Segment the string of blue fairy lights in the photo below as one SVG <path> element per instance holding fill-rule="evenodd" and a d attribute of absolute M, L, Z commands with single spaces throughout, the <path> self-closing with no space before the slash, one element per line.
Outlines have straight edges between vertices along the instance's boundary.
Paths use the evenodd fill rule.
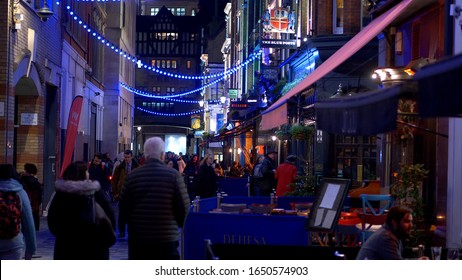
<path fill-rule="evenodd" d="M 157 95 L 136 89 L 132 87 L 131 87 L 124 83 L 120 83 L 121 87 L 125 88 L 127 91 L 131 92 L 136 95 L 155 99 L 162 99 L 168 101 L 176 102 L 180 103 L 184 103 L 199 104 L 200 102 L 201 101 L 195 100 L 189 100 L 172 98 L 176 96 L 175 95 L 163 96 Z M 221 101 L 219 100 L 208 100 L 207 102 L 210 104 L 218 103 Z"/>
<path fill-rule="evenodd" d="M 79 23 L 84 29 L 103 44 L 130 61 L 137 64 L 138 68 L 143 68 L 154 72 L 158 74 L 163 75 L 174 78 L 182 79 L 195 80 L 199 80 L 219 78 L 225 78 L 235 73 L 242 68 L 247 66 L 250 63 L 261 56 L 263 50 L 258 50 L 249 55 L 247 59 L 241 63 L 236 64 L 235 66 L 223 72 L 206 75 L 187 75 L 174 73 L 162 70 L 151 66 L 144 63 L 134 55 L 131 55 L 122 49 L 118 47 L 109 41 L 103 36 L 94 30 L 79 17 L 76 14 L 71 8 L 70 6 L 66 6 L 66 11 L 70 14 L 72 19 Z"/>
<path fill-rule="evenodd" d="M 262 50 L 259 50 L 249 55 L 246 61 L 240 63 L 224 72 L 210 75 L 195 76 L 183 75 L 160 70 L 154 67 L 152 67 L 143 63 L 135 56 L 131 55 L 108 40 L 103 36 L 94 30 L 79 17 L 77 16 L 70 6 L 66 6 L 66 10 L 72 18 L 90 34 L 104 45 L 128 60 L 136 64 L 139 68 L 143 68 L 154 72 L 158 74 L 164 75 L 175 78 L 186 79 L 203 79 L 218 78 L 196 89 L 181 93 L 167 96 L 161 96 L 155 95 L 142 91 L 134 89 L 123 83 L 120 83 L 121 86 L 135 94 L 146 97 L 162 99 L 174 102 L 191 103 L 200 103 L 200 101 L 195 101 L 176 99 L 174 97 L 180 97 L 192 94 L 198 92 L 219 82 L 232 75 L 262 55 Z M 204 109 L 195 110 L 191 112 L 174 114 L 155 112 L 138 107 L 136 107 L 137 109 L 154 115 L 163 116 L 184 116 L 199 113 L 204 111 Z M 118 2 L 120 1 L 101 0 L 91 1 L 93 0 L 83 0 L 79 2 Z M 217 100 L 213 100 L 208 102 L 212 104 L 218 102 Z M 56 1 L 57 5 L 60 5 L 60 1 Z"/>
<path fill-rule="evenodd" d="M 148 110 L 140 107 L 136 107 L 136 109 L 153 115 L 162 116 L 173 117 L 182 116 L 186 116 L 196 114 L 203 112 L 204 112 L 205 109 L 199 109 L 191 112 L 179 113 L 162 113 Z"/>

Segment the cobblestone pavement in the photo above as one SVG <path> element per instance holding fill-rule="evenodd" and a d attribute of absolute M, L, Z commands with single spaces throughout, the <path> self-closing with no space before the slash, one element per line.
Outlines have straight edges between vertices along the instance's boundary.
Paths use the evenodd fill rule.
<path fill-rule="evenodd" d="M 36 233 L 37 243 L 37 249 L 36 253 L 33 257 L 33 260 L 53 260 L 53 254 L 55 238 L 50 232 L 48 228 L 47 221 L 47 217 L 41 217 L 40 230 Z M 122 239 L 118 238 L 116 243 L 110 248 L 110 260 L 128 260 L 128 245 L 126 239 Z"/>

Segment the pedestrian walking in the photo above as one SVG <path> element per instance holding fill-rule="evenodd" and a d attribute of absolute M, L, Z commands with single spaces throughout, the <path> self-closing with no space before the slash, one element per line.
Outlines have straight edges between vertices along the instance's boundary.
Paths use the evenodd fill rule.
<path fill-rule="evenodd" d="M 131 149 L 124 152 L 124 160 L 116 168 L 111 182 L 112 186 L 113 197 L 115 201 L 119 201 L 119 196 L 121 191 L 124 186 L 128 174 L 138 167 L 138 163 L 133 157 Z M 126 223 L 120 215 L 119 215 L 117 223 L 118 228 L 119 232 L 119 238 L 125 238 L 126 227 Z M 119 211 L 120 213 L 120 208 Z"/>
<path fill-rule="evenodd" d="M 36 235 L 32 211 L 29 199 L 20 181 L 19 176 L 12 164 L 0 164 L 0 242 L 0 260 L 18 260 L 24 257 L 29 261 L 36 250 Z"/>
<path fill-rule="evenodd" d="M 275 179 L 276 165 L 275 159 L 276 159 L 277 152 L 275 151 L 270 151 L 262 162 L 261 169 L 263 177 L 261 179 L 259 183 L 258 188 L 259 195 L 264 196 L 269 196 L 273 189 L 275 189 L 277 185 L 277 180 Z"/>
<path fill-rule="evenodd" d="M 55 236 L 54 259 L 61 260 L 109 260 L 109 249 L 116 241 L 114 230 L 115 220 L 113 209 L 100 186 L 99 182 L 89 180 L 86 163 L 82 161 L 78 161 L 70 164 L 65 170 L 63 174 L 63 179 L 56 181 L 55 185 L 56 189 L 56 193 L 50 205 L 47 218 L 50 232 Z"/>
<path fill-rule="evenodd" d="M 146 161 L 144 165 L 132 171 L 128 177 L 125 185 L 120 194 L 119 206 L 120 214 L 127 223 L 128 227 L 128 256 L 129 260 L 142 259 L 180 259 L 178 250 L 179 242 L 179 228 L 183 226 L 185 218 L 189 210 L 190 202 L 183 178 L 178 171 L 167 166 L 164 161 L 164 141 L 157 136 L 147 139 L 144 145 L 144 150 Z"/>
<path fill-rule="evenodd" d="M 207 154 L 202 161 L 200 165 L 196 182 L 196 195 L 202 198 L 212 197 L 216 195 L 217 189 L 217 176 L 214 169 L 212 165 L 213 161 L 213 154 Z"/>
<path fill-rule="evenodd" d="M 286 158 L 285 162 L 278 166 L 276 170 L 275 177 L 277 179 L 276 196 L 285 196 L 286 194 L 294 189 L 294 184 L 296 180 L 297 174 L 297 169 L 295 165 L 297 157 L 294 155 L 290 155 Z"/>
<path fill-rule="evenodd" d="M 33 218 L 34 220 L 35 230 L 38 231 L 40 227 L 40 209 L 42 202 L 43 189 L 43 185 L 39 182 L 36 176 L 38 170 L 35 164 L 30 163 L 26 163 L 24 166 L 24 172 L 20 173 L 20 178 L 26 192 L 29 198 L 32 210 Z"/>

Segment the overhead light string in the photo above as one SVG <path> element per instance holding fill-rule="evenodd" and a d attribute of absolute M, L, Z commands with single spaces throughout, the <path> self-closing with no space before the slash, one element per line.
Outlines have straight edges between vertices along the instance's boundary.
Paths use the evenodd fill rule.
<path fill-rule="evenodd" d="M 223 72 L 209 75 L 188 75 L 180 74 L 164 71 L 146 64 L 139 59 L 135 56 L 131 55 L 122 49 L 118 47 L 109 41 L 103 36 L 94 30 L 73 11 L 70 6 L 66 6 L 66 11 L 68 12 L 72 19 L 79 23 L 85 30 L 95 38 L 115 52 L 119 54 L 128 60 L 136 64 L 137 64 L 138 68 L 143 68 L 154 72 L 158 74 L 163 75 L 174 78 L 182 79 L 197 80 L 220 78 L 225 78 L 236 73 L 240 69 L 247 66 L 250 63 L 261 56 L 263 50 L 258 50 L 249 55 L 247 59 L 241 63 L 236 64 L 235 66 Z M 59 5 L 60 2 L 55 2 Z"/>
<path fill-rule="evenodd" d="M 140 110 L 140 111 L 154 115 L 160 116 L 175 117 L 182 116 L 186 116 L 196 114 L 203 112 L 204 112 L 205 109 L 199 109 L 191 112 L 179 113 L 163 113 L 147 110 L 143 108 L 139 107 L 136 107 L 136 109 Z"/>
<path fill-rule="evenodd" d="M 144 91 L 138 90 L 132 87 L 131 87 L 124 83 L 120 83 L 120 85 L 128 91 L 136 95 L 155 99 L 161 99 L 174 102 L 184 103 L 199 104 L 201 100 L 194 100 L 176 99 L 173 97 L 178 97 L 175 95 L 171 95 L 165 96 L 155 95 L 151 93 L 148 93 Z M 219 100 L 209 100 L 206 102 L 211 103 L 218 103 L 221 101 Z"/>

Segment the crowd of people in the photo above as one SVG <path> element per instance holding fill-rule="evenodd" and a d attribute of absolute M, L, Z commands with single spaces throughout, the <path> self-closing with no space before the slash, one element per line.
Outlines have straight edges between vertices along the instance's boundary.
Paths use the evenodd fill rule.
<path fill-rule="evenodd" d="M 195 174 L 194 194 L 203 198 L 215 196 L 218 189 L 217 182 L 218 178 L 224 175 L 223 169 L 210 152 L 201 159 L 196 155 L 185 161 L 183 155 L 164 151 L 164 141 L 158 137 L 151 137 L 145 142 L 142 162 L 134 158 L 130 150 L 124 151 L 114 163 L 109 163 L 107 155 L 95 154 L 90 162 L 76 161 L 67 166 L 61 178 L 55 182 L 55 193 L 48 210 L 47 222 L 50 232 L 55 236 L 54 259 L 71 260 L 92 259 L 109 260 L 109 248 L 115 244 L 117 229 L 121 238 L 128 234 L 128 260 L 148 259 L 174 260 L 179 258 L 179 230 L 183 225 L 190 208 L 191 196 L 185 174 Z M 0 164 L 0 203 L 10 205 L 8 215 L 2 206 L 0 234 L 0 258 L 4 260 L 25 258 L 30 260 L 36 251 L 36 232 L 40 226 L 40 208 L 42 201 L 43 186 L 36 177 L 37 168 L 34 164 L 26 163 L 23 170 L 19 175 L 12 164 Z M 296 156 L 290 154 L 281 165 L 276 165 L 276 151 L 270 151 L 265 155 L 258 155 L 255 166 L 247 171 L 235 161 L 227 174 L 235 177 L 250 176 L 255 196 L 268 196 L 275 189 L 277 196 L 283 196 L 290 192 L 297 175 Z M 389 210 L 385 224 L 363 243 L 356 259 L 402 259 L 403 242 L 409 235 L 412 228 L 412 210 L 401 206 L 395 206 Z M 8 227 L 4 225 L 14 225 L 14 221 L 20 221 L 20 225 Z"/>

